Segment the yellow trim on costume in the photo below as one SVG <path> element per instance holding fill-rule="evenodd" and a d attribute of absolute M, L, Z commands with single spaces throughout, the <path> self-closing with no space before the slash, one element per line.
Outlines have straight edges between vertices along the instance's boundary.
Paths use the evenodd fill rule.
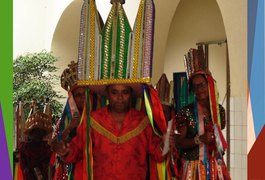
<path fill-rule="evenodd" d="M 196 170 L 197 166 L 196 168 L 198 162 L 197 159 L 196 161 L 192 161 L 191 166 L 192 177 L 190 177 L 194 180 L 196 179 Z"/>
<path fill-rule="evenodd" d="M 124 143 L 129 140 L 138 135 L 146 128 L 149 123 L 149 122 L 148 118 L 144 118 L 140 124 L 136 128 L 131 131 L 130 131 L 124 135 L 118 137 L 116 136 L 112 133 L 106 129 L 97 122 L 92 118 L 91 119 L 91 127 L 93 128 L 99 133 L 107 138 L 113 142 L 117 144 L 121 144 Z"/>
<path fill-rule="evenodd" d="M 122 79 L 109 79 L 93 80 L 95 79 L 87 80 L 79 80 L 78 79 L 77 84 L 82 86 L 87 85 L 98 85 L 115 84 L 122 84 L 139 83 L 150 83 L 150 77 L 147 77 L 143 78 L 138 78 Z"/>
<path fill-rule="evenodd" d="M 108 18 L 104 27 L 105 29 L 104 33 L 102 35 L 104 38 L 104 44 L 102 48 L 103 48 L 104 52 L 104 58 L 102 58 L 102 62 L 103 60 L 104 62 L 105 63 L 99 62 L 102 63 L 100 66 L 103 64 L 102 71 L 101 69 L 102 77 L 100 78 L 104 79 L 108 79 L 109 77 L 109 61 L 111 61 L 110 57 L 109 56 L 111 37 L 112 39 L 111 34 L 112 22 L 114 14 L 115 14 L 114 10 L 114 6 L 112 6 L 112 7 L 109 14 Z"/>
<path fill-rule="evenodd" d="M 96 9 L 95 5 L 95 1 L 91 1 L 93 2 L 90 2 L 90 6 L 89 6 L 91 14 L 90 15 L 90 20 L 89 18 L 90 24 L 90 40 L 89 38 L 90 44 L 90 67 L 89 67 L 90 69 L 89 76 L 92 77 L 94 76 L 94 72 L 95 72 L 94 68 L 95 60 L 95 35 L 96 37 L 95 32 L 95 22 L 96 24 L 95 20 L 96 16 L 95 7 Z"/>
<path fill-rule="evenodd" d="M 126 44 L 125 46 L 125 26 L 123 13 L 121 4 L 119 4 L 119 12 L 118 10 L 120 25 L 120 48 L 119 59 L 118 63 L 119 61 L 118 70 L 118 78 L 122 78 L 123 76 L 123 70 L 125 65 L 123 64 L 127 61 L 124 61 L 125 57 L 124 59 L 125 51 L 126 51 L 125 48 Z"/>
<path fill-rule="evenodd" d="M 141 30 L 142 26 L 141 25 L 144 8 L 144 2 L 145 1 L 141 0 L 139 8 L 136 19 L 136 23 L 137 23 L 135 27 L 136 27 L 135 32 L 135 42 L 134 46 L 133 63 L 133 76 L 131 77 L 136 78 L 138 74 L 139 57 L 139 48 L 141 45 L 140 40 L 141 42 Z"/>

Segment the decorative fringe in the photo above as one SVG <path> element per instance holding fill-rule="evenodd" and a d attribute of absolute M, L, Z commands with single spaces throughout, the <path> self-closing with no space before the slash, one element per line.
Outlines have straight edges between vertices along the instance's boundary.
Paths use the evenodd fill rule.
<path fill-rule="evenodd" d="M 224 154 L 223 153 L 227 147 L 228 146 L 226 141 L 225 138 L 224 138 L 220 128 L 221 126 L 221 120 L 219 107 L 218 102 L 218 93 L 215 81 L 214 80 L 211 75 L 207 75 L 208 84 L 209 88 L 209 94 L 211 111 L 212 119 L 214 127 L 214 131 L 216 143 L 217 149 L 220 154 Z"/>
<path fill-rule="evenodd" d="M 169 177 L 169 179 L 175 179 L 179 177 L 179 171 L 177 166 L 177 161 L 179 157 L 178 150 L 175 148 L 174 143 L 175 142 L 169 142 L 172 144 L 170 148 L 169 154 L 167 158 L 167 173 Z M 171 129 L 176 129 L 176 126 L 175 119 L 172 119 L 172 125 Z M 174 112 L 173 110 L 172 112 L 172 116 L 170 117 L 175 117 Z"/>
<path fill-rule="evenodd" d="M 86 99 L 82 117 L 80 121 L 83 125 L 82 128 L 82 132 L 83 150 L 84 148 L 83 157 L 83 180 L 88 180 L 86 179 L 93 180 L 93 164 L 92 147 L 92 143 L 90 131 L 90 123 L 91 123 L 90 119 L 90 115 L 92 103 L 91 101 L 93 98 L 88 88 L 86 90 Z"/>
<path fill-rule="evenodd" d="M 152 87 L 146 86 L 144 88 L 144 101 L 146 112 L 148 117 L 154 133 L 158 136 L 161 137 L 166 131 L 167 126 L 166 125 L 166 121 L 163 112 L 162 106 L 157 93 Z M 170 165 L 170 157 L 172 156 L 167 156 L 167 159 L 160 163 L 152 162 L 154 161 L 150 160 L 150 179 L 156 179 L 163 180 L 172 179 Z M 156 172 L 153 172 L 152 168 L 154 168 Z"/>
<path fill-rule="evenodd" d="M 167 179 L 166 172 L 167 172 L 166 169 L 166 161 L 162 161 L 164 162 L 158 163 L 157 162 L 156 166 L 158 177 L 159 180 L 166 180 Z"/>
<path fill-rule="evenodd" d="M 228 145 L 221 131 L 220 127 L 215 124 L 214 127 L 214 132 L 216 140 L 216 144 L 218 152 L 221 154 L 223 154 L 223 152 L 227 149 Z"/>
<path fill-rule="evenodd" d="M 157 136 L 161 137 L 166 131 L 167 127 L 165 118 L 163 112 L 162 106 L 161 104 L 157 93 L 153 88 L 149 87 L 146 86 L 144 89 L 144 101 L 146 109 L 146 112 L 149 119 L 154 132 Z"/>
<path fill-rule="evenodd" d="M 153 117 L 153 116 L 150 103 L 149 99 L 148 99 L 146 90 L 144 90 L 144 99 L 146 110 L 147 115 L 149 119 L 151 125 L 155 133 L 155 134 L 159 136 L 159 135 L 156 131 L 154 126 Z"/>
<path fill-rule="evenodd" d="M 213 123 L 214 124 L 218 124 L 219 127 L 221 127 L 221 123 L 219 110 L 218 99 L 218 92 L 216 86 L 216 84 L 214 80 L 211 75 L 206 75 L 208 83 L 209 92 L 210 104 L 211 112 Z"/>
<path fill-rule="evenodd" d="M 190 180 L 217 180 L 215 179 L 223 180 L 230 179 L 230 177 L 227 171 L 227 169 L 223 169 L 224 166 L 226 168 L 224 163 L 219 163 L 217 158 L 211 158 L 205 163 L 200 160 L 188 161 L 184 161 L 183 166 L 183 175 L 181 179 Z"/>

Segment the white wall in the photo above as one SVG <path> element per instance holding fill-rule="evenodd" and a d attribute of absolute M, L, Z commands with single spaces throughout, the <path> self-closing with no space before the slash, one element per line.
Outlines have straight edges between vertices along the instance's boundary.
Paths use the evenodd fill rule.
<path fill-rule="evenodd" d="M 196 43 L 201 42 L 206 42 L 211 41 L 222 40 L 226 39 L 226 36 L 223 22 L 220 10 L 217 3 L 212 0 L 197 1 L 199 0 L 186 0 L 184 1 L 180 1 L 178 5 L 173 18 L 171 24 L 168 35 L 164 61 L 164 72 L 167 74 L 168 78 L 172 80 L 174 78 L 172 76 L 174 72 L 185 72 L 184 64 L 183 59 L 184 54 L 186 54 L 190 48 L 196 48 Z M 226 44 L 222 44 L 221 46 L 213 44 L 214 45 L 209 45 L 209 68 L 217 82 L 220 95 L 220 101 L 224 98 L 226 91 Z"/>
<path fill-rule="evenodd" d="M 66 7 L 72 0 L 57 1 L 51 0 L 14 0 L 13 3 L 13 55 L 14 59 L 19 55 L 29 52 L 39 52 L 44 49 L 50 50 L 53 33 L 59 19 L 63 11 Z"/>
<path fill-rule="evenodd" d="M 229 54 L 231 73 L 231 95 L 236 96 L 247 97 L 247 0 L 239 0 L 229 1 L 217 0 L 217 2 L 221 11 L 224 23 L 226 35 L 227 37 L 229 49 Z"/>
<path fill-rule="evenodd" d="M 45 46 L 45 42 L 44 38 L 45 34 L 45 23 L 43 14 L 45 14 L 45 8 L 46 4 L 45 1 L 37 0 L 14 0 L 13 5 L 13 57 L 16 58 L 17 56 L 26 52 L 34 52 L 42 50 Z"/>

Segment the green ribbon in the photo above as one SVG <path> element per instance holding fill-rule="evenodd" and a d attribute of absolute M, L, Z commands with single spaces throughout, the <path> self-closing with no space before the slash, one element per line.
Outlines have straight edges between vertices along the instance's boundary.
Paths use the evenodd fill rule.
<path fill-rule="evenodd" d="M 154 126 L 153 117 L 152 111 L 151 107 L 150 102 L 147 96 L 146 90 L 144 88 L 144 98 L 145 104 L 147 115 L 149 119 L 151 125 L 154 132 L 157 136 L 161 137 L 161 135 L 159 135 L 159 134 L 156 130 Z"/>
<path fill-rule="evenodd" d="M 86 143 L 87 141 L 86 148 L 87 164 L 88 172 L 88 176 L 90 180 L 91 178 L 91 169 L 90 164 L 91 166 L 90 161 L 90 153 L 89 149 L 91 141 L 90 143 L 90 123 L 91 125 L 90 120 L 90 95 L 89 90 L 90 89 L 86 88 Z"/>

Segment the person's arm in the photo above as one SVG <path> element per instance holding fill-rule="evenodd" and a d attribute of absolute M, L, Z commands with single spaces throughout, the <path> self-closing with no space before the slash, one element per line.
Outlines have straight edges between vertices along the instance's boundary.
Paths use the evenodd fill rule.
<path fill-rule="evenodd" d="M 201 143 L 208 144 L 214 140 L 213 133 L 211 132 L 206 132 L 202 135 L 196 135 L 195 137 L 191 138 L 187 138 L 187 126 L 182 126 L 184 127 L 178 128 L 178 130 L 179 134 L 175 135 L 175 146 L 182 149 L 191 148 L 196 146 Z"/>
<path fill-rule="evenodd" d="M 79 116 L 78 118 L 72 118 L 72 119 L 69 124 L 64 130 L 62 133 L 62 139 L 63 141 L 67 141 L 68 139 L 72 139 L 75 135 L 74 136 L 70 135 L 75 133 L 73 133 L 78 126 L 80 120 Z"/>
<path fill-rule="evenodd" d="M 59 153 L 59 154 L 63 160 L 64 162 L 69 163 L 74 163 L 81 159 L 82 155 L 82 146 L 80 147 L 79 148 L 78 143 L 76 143 L 73 141 L 70 141 L 72 142 L 63 145 L 64 151 L 63 153 Z M 76 138 L 72 139 L 74 140 Z"/>
<path fill-rule="evenodd" d="M 56 152 L 59 156 L 61 156 L 63 160 L 67 163 L 73 163 L 82 158 L 82 145 L 83 137 L 82 139 L 83 131 L 83 124 L 79 126 L 77 130 L 77 134 L 70 142 L 66 142 L 64 141 L 58 142 L 56 139 L 52 141 L 51 145 L 51 149 Z"/>
<path fill-rule="evenodd" d="M 183 110 L 177 114 L 176 117 L 176 128 L 178 132 L 178 134 L 175 134 L 174 138 L 176 147 L 181 149 L 185 149 L 194 147 L 200 144 L 201 143 L 208 144 L 213 141 L 213 132 L 206 132 L 202 135 L 196 135 L 195 137 L 189 138 L 187 137 L 188 129 L 188 122 L 186 119 L 184 111 Z"/>

